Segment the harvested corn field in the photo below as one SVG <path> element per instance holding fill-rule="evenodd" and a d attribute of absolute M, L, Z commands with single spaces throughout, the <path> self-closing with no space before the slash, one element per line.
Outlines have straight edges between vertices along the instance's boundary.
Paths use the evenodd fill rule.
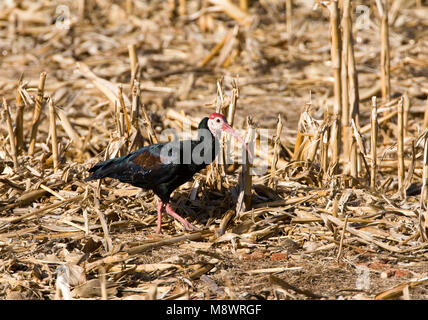
<path fill-rule="evenodd" d="M 8 0 L 0 2 L 0 299 L 156 299 L 160 300 L 269 299 L 428 299 L 428 27 L 428 2 L 421 0 L 334 1 L 288 0 L 233 1 L 229 0 L 148 1 L 138 0 Z M 219 139 L 222 146 L 216 160 L 173 191 L 170 205 L 197 230 L 187 231 L 184 224 L 164 213 L 158 221 L 158 198 L 150 188 L 156 189 L 156 180 L 145 190 L 113 178 L 85 182 L 93 165 L 159 142 L 197 137 L 200 120 L 216 112 L 247 142 L 250 151 L 230 145 L 227 137 Z"/>

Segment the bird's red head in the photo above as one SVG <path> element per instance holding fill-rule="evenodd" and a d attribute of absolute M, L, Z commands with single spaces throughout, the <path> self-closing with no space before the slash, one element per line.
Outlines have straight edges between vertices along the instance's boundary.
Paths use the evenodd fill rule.
<path fill-rule="evenodd" d="M 216 113 L 211 113 L 209 117 L 208 123 L 208 127 L 211 132 L 214 136 L 218 136 L 218 132 L 224 132 L 232 136 L 242 143 L 242 144 L 246 149 L 252 158 L 252 154 L 248 147 L 248 146 L 245 142 L 239 135 L 228 123 L 226 119 L 222 114 Z"/>
<path fill-rule="evenodd" d="M 219 118 L 224 120 L 225 122 L 226 120 L 226 119 L 222 114 L 214 112 L 215 113 L 211 113 L 209 117 L 211 119 Z"/>

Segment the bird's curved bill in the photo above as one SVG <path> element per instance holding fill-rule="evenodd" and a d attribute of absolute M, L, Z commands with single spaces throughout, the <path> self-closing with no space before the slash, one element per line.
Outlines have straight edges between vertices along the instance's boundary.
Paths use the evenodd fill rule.
<path fill-rule="evenodd" d="M 236 139 L 241 142 L 241 143 L 246 149 L 251 159 L 253 156 L 247 144 L 241 137 L 229 124 L 225 123 L 224 122 L 222 129 L 222 131 L 232 136 Z"/>

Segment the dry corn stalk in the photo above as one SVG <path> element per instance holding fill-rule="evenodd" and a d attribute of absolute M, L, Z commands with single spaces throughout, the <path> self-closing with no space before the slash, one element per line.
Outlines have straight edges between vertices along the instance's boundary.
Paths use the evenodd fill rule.
<path fill-rule="evenodd" d="M 50 128 L 51 140 L 52 150 L 53 164 L 54 168 L 54 172 L 57 172 L 59 167 L 58 150 L 57 134 L 56 127 L 55 108 L 54 103 L 52 97 L 49 97 L 49 110 Z"/>
<path fill-rule="evenodd" d="M 37 97 L 33 114 L 31 133 L 30 139 L 30 143 L 28 152 L 31 157 L 34 153 L 37 134 L 39 124 L 39 120 L 43 104 L 43 99 L 45 83 L 47 73 L 43 71 L 40 75 L 40 79 L 39 84 Z"/>
<path fill-rule="evenodd" d="M 324 174 L 326 174 L 328 169 L 328 150 L 330 134 L 330 129 L 329 131 L 328 129 L 324 131 L 321 137 L 321 156 L 320 154 L 321 161 L 321 167 L 323 171 Z M 324 121 L 328 121 L 326 117 Z"/>
<path fill-rule="evenodd" d="M 341 58 L 340 54 L 341 50 L 340 46 L 341 42 L 339 30 L 339 13 L 337 1 L 331 1 L 328 6 L 330 17 L 331 45 L 331 57 L 334 74 L 334 95 L 333 122 L 330 141 L 332 150 L 332 157 L 331 166 L 334 168 L 333 173 L 335 173 L 339 161 L 340 149 L 340 133 L 342 108 L 341 91 Z"/>
<path fill-rule="evenodd" d="M 397 110 L 394 110 L 388 114 L 384 116 L 379 119 L 378 120 L 378 125 L 384 124 L 385 123 L 389 120 L 397 115 Z M 371 124 L 368 124 L 364 126 L 360 129 L 361 134 L 363 134 L 368 133 L 371 129 Z"/>
<path fill-rule="evenodd" d="M 16 119 L 15 121 L 16 125 L 15 129 L 16 143 L 16 149 L 18 154 L 19 154 L 23 147 L 24 141 L 24 106 L 25 106 L 22 95 L 21 94 L 21 83 L 20 83 L 16 91 L 16 105 L 17 109 L 16 114 Z"/>
<path fill-rule="evenodd" d="M 352 117 L 351 122 L 355 144 L 355 145 L 353 153 L 351 153 L 351 161 L 352 163 L 351 170 L 353 170 L 354 174 L 358 175 L 361 165 L 362 164 L 358 161 L 359 159 L 365 162 L 365 158 L 367 154 L 366 151 L 365 146 L 363 142 L 362 137 L 360 131 L 362 130 L 358 130 L 357 126 L 354 119 Z M 360 155 L 360 157 L 357 156 Z"/>
<path fill-rule="evenodd" d="M 428 134 L 426 130 L 422 135 L 424 143 L 423 171 L 422 178 L 422 182 L 420 200 L 420 211 L 419 209 L 420 215 L 419 219 L 420 229 L 420 235 L 424 241 L 428 241 Z M 424 212 L 424 220 L 422 217 Z"/>
<path fill-rule="evenodd" d="M 243 12 L 247 13 L 248 11 L 248 0 L 239 0 L 240 8 Z"/>
<path fill-rule="evenodd" d="M 11 156 L 13 160 L 14 168 L 15 171 L 18 170 L 19 165 L 18 164 L 17 153 L 15 141 L 15 137 L 13 131 L 12 122 L 10 114 L 9 107 L 5 98 L 3 96 L 3 118 L 5 118 L 7 123 L 9 139 L 10 144 L 11 148 Z"/>
<path fill-rule="evenodd" d="M 248 27 L 252 25 L 253 19 L 249 14 L 242 10 L 237 6 L 230 1 L 226 0 L 209 0 L 210 3 L 221 7 L 225 14 L 226 14 L 237 21 L 239 23 Z"/>
<path fill-rule="evenodd" d="M 83 20 L 85 18 L 86 8 L 87 7 L 86 4 L 87 0 L 78 0 L 78 16 L 80 20 Z"/>
<path fill-rule="evenodd" d="M 210 166 L 211 172 L 211 177 L 215 180 L 212 182 L 217 183 L 217 189 L 221 190 L 223 185 L 223 181 L 226 180 L 227 182 L 227 176 L 225 172 L 225 164 L 226 160 L 225 155 L 225 144 L 226 146 L 225 139 L 227 138 L 223 134 L 220 140 L 220 149 L 218 153 L 217 158 Z M 216 112 L 225 115 L 225 108 L 223 84 L 222 83 L 223 79 L 217 80 L 217 89 L 216 108 Z"/>
<path fill-rule="evenodd" d="M 82 62 L 78 62 L 76 65 L 78 69 L 82 74 L 85 77 L 89 79 L 93 82 L 94 86 L 98 88 L 110 101 L 113 105 L 119 103 L 116 93 L 118 89 L 116 85 L 109 81 L 97 76 L 86 64 Z M 126 106 L 131 104 L 127 96 L 123 96 L 123 97 Z"/>
<path fill-rule="evenodd" d="M 117 106 L 116 101 L 114 106 L 115 114 L 115 118 L 116 126 L 116 130 L 119 136 L 122 137 L 124 136 L 124 132 L 123 121 L 121 121 L 123 117 L 123 113 L 120 107 Z"/>
<path fill-rule="evenodd" d="M 428 97 L 427 95 L 426 101 L 426 105 L 424 115 L 423 128 L 421 129 L 426 130 L 424 129 L 428 128 Z"/>
<path fill-rule="evenodd" d="M 341 235 L 339 246 L 339 248 L 337 256 L 337 261 L 339 262 L 342 256 L 343 246 L 344 238 L 347 226 L 347 222 L 348 222 L 349 215 L 346 215 L 344 223 L 344 226 L 342 230 Z"/>
<path fill-rule="evenodd" d="M 398 184 L 399 192 L 403 193 L 406 190 L 403 190 L 405 171 L 404 156 L 404 125 L 403 112 L 404 114 L 403 105 L 403 97 L 400 98 L 398 105 L 398 124 L 397 126 L 398 130 L 397 135 L 398 143 L 397 141 L 398 157 Z"/>
<path fill-rule="evenodd" d="M 129 45 L 128 46 L 128 51 L 130 60 L 131 72 L 131 87 L 133 84 L 133 82 L 136 78 L 136 74 L 138 63 L 138 58 L 136 52 L 136 48 L 135 44 L 131 44 Z"/>
<path fill-rule="evenodd" d="M 404 93 L 403 98 L 403 109 L 404 107 L 403 113 L 404 111 L 403 117 L 404 137 L 406 137 L 408 132 L 408 124 L 410 108 L 410 101 L 409 97 L 407 93 Z"/>
<path fill-rule="evenodd" d="M 348 93 L 349 91 L 349 97 L 350 117 L 356 121 L 357 125 L 359 125 L 359 94 L 358 77 L 355 60 L 353 39 L 352 28 L 352 19 L 349 13 L 348 18 L 350 27 L 349 32 L 350 36 L 348 44 L 349 45 L 348 52 L 349 56 L 348 57 L 348 72 L 349 88 Z"/>
<path fill-rule="evenodd" d="M 376 4 L 378 9 L 381 20 L 381 63 L 381 74 L 382 92 L 382 96 L 383 100 L 389 100 L 390 96 L 390 60 L 389 41 L 388 18 L 388 0 L 376 0 Z"/>
<path fill-rule="evenodd" d="M 244 206 L 242 207 L 243 211 L 247 211 L 251 209 L 252 187 L 251 163 L 248 153 L 243 149 L 244 154 L 245 152 L 245 159 L 242 166 L 241 187 L 241 191 L 243 194 L 243 202 Z M 251 118 L 252 117 L 247 116 L 247 121 L 248 131 L 247 135 L 245 139 L 245 143 L 250 146 L 255 142 L 256 132 L 256 128 Z"/>
<path fill-rule="evenodd" d="M 425 209 L 428 207 L 425 202 L 428 201 L 428 135 L 426 134 L 425 133 L 424 142 L 424 149 L 423 168 L 422 185 L 421 189 L 420 206 L 421 210 Z"/>
<path fill-rule="evenodd" d="M 274 138 L 274 152 L 271 165 L 271 175 L 269 184 L 272 188 L 275 184 L 277 167 L 278 157 L 279 159 L 280 145 L 280 138 L 283 127 L 282 119 L 281 118 L 280 114 L 278 114 L 277 127 L 276 134 Z"/>
<path fill-rule="evenodd" d="M 140 84 L 138 81 L 134 80 L 135 83 L 132 87 L 132 93 L 131 116 L 131 122 L 134 127 L 138 130 L 138 120 L 140 108 L 140 95 L 141 93 Z"/>
<path fill-rule="evenodd" d="M 79 150 L 82 150 L 84 147 L 84 143 L 83 143 L 81 138 L 77 131 L 74 129 L 72 124 L 68 118 L 65 112 L 59 108 L 56 108 L 55 112 L 59 117 L 62 126 L 64 130 Z"/>
<path fill-rule="evenodd" d="M 315 159 L 320 143 L 325 131 L 328 129 L 329 124 L 324 122 L 316 131 L 313 138 L 308 152 L 307 159 L 309 162 L 313 162 Z"/>
<path fill-rule="evenodd" d="M 377 163 L 377 148 L 378 134 L 377 111 L 377 101 L 376 96 L 372 96 L 372 102 L 371 125 L 371 154 L 372 160 L 371 164 L 370 185 L 371 188 L 374 192 L 376 189 L 376 185 Z"/>
<path fill-rule="evenodd" d="M 350 126 L 349 128 L 350 120 L 349 91 L 348 83 L 349 81 L 349 76 L 348 72 L 349 66 L 348 62 L 349 58 L 349 53 L 351 37 L 350 14 L 350 0 L 343 0 L 343 14 L 341 23 L 342 25 L 342 44 L 341 48 L 342 52 L 341 61 L 341 87 L 342 109 L 342 113 L 341 117 L 343 149 L 344 157 L 345 159 L 349 159 L 350 155 L 350 146 L 352 139 L 350 135 Z"/>
<path fill-rule="evenodd" d="M 179 0 L 179 5 L 178 12 L 179 10 L 179 15 L 183 17 L 187 15 L 187 7 L 186 0 Z"/>
<path fill-rule="evenodd" d="M 228 107 L 227 114 L 227 120 L 229 124 L 233 127 L 238 98 L 239 98 L 239 89 L 235 80 L 233 80 L 232 85 L 233 86 L 232 90 L 232 94 L 230 99 L 230 103 Z M 231 159 L 227 158 L 232 155 L 232 153 L 230 149 L 231 145 L 231 136 L 227 136 L 223 139 L 225 139 L 224 147 L 225 151 L 224 156 L 226 160 L 226 163 L 231 163 Z"/>
<path fill-rule="evenodd" d="M 97 197 L 94 198 L 95 202 L 95 209 L 98 215 L 98 218 L 102 227 L 102 228 L 104 235 L 104 247 L 107 252 L 111 253 L 111 252 L 113 248 L 113 244 L 111 238 L 109 234 L 109 230 L 105 216 L 105 214 L 99 209 L 100 205 L 99 200 Z"/>
<path fill-rule="evenodd" d="M 158 143 L 158 140 L 151 124 L 151 122 L 146 112 L 144 105 L 141 105 L 141 109 L 143 113 L 144 119 L 144 121 L 143 122 L 147 132 L 149 138 L 149 142 L 150 144 L 154 144 Z"/>
<path fill-rule="evenodd" d="M 125 128 L 125 123 L 126 125 L 126 135 L 127 139 L 130 135 L 131 133 L 131 123 L 127 112 L 125 103 L 123 93 L 122 85 L 119 85 L 118 88 L 118 97 L 121 107 L 121 124 L 122 128 Z"/>
<path fill-rule="evenodd" d="M 301 133 L 299 129 L 298 128 L 297 134 L 296 141 L 293 154 L 291 159 L 292 161 L 300 159 L 299 158 L 300 152 L 301 148 L 300 148 L 302 144 L 304 139 L 304 135 Z"/>
<path fill-rule="evenodd" d="M 289 52 L 292 44 L 293 37 L 292 36 L 292 0 L 286 0 L 286 26 L 287 30 L 288 46 L 288 47 Z"/>
<path fill-rule="evenodd" d="M 232 126 L 233 127 L 235 115 L 236 108 L 238 97 L 239 99 L 239 89 L 235 80 L 232 83 L 233 89 L 232 87 L 232 92 L 231 101 L 229 105 L 228 112 L 227 120 L 231 127 Z"/>
<path fill-rule="evenodd" d="M 221 49 L 218 55 L 218 57 L 216 65 L 219 67 L 228 67 L 234 60 L 239 54 L 239 42 L 238 38 L 239 30 L 239 26 L 237 25 L 236 24 L 232 30 L 232 36 L 228 39 L 227 40 L 224 45 Z"/>
<path fill-rule="evenodd" d="M 307 155 L 311 153 L 316 145 L 317 142 L 316 139 L 317 134 L 321 132 L 319 122 L 312 117 L 309 112 L 310 108 L 310 103 L 301 114 L 299 120 L 298 125 L 296 142 L 292 158 L 292 160 L 298 160 L 307 159 Z"/>
<path fill-rule="evenodd" d="M 237 30 L 238 29 L 234 28 L 230 30 L 229 30 L 219 43 L 218 43 L 202 61 L 200 64 L 201 68 L 202 67 L 206 65 L 219 53 L 226 43 L 230 42 L 231 39 L 235 36 L 236 36 Z"/>
<path fill-rule="evenodd" d="M 350 173 L 353 178 L 356 179 L 358 178 L 358 163 L 357 144 L 354 135 L 352 135 L 352 139 L 350 155 Z M 354 181 L 353 184 L 354 186 Z"/>

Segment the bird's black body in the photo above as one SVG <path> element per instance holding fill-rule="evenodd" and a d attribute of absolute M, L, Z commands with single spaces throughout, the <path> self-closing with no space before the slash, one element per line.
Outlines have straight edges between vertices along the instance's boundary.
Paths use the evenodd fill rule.
<path fill-rule="evenodd" d="M 167 146 L 167 143 L 160 143 L 144 147 L 133 152 L 125 156 L 115 158 L 104 161 L 97 164 L 88 171 L 93 174 L 84 180 L 87 181 L 109 177 L 145 189 L 153 190 L 156 195 L 165 203 L 168 203 L 171 193 L 178 187 L 192 178 L 194 174 L 203 169 L 206 165 L 214 160 L 218 152 L 218 140 L 208 129 L 207 123 L 209 118 L 205 117 L 200 123 L 198 129 L 198 140 L 191 140 L 177 142 L 176 144 Z M 185 144 L 190 147 L 192 153 L 201 142 L 209 143 L 211 154 L 208 154 L 208 161 L 201 163 L 196 163 L 192 157 L 185 157 L 185 153 L 189 151 Z M 164 147 L 169 147 L 170 151 L 165 158 L 165 151 Z M 204 141 L 204 137 L 212 140 L 210 141 Z M 172 161 L 178 157 L 179 156 L 179 161 Z M 175 152 L 175 158 L 170 156 Z M 207 150 L 202 148 L 202 153 Z M 183 161 L 187 159 L 191 161 Z"/>

